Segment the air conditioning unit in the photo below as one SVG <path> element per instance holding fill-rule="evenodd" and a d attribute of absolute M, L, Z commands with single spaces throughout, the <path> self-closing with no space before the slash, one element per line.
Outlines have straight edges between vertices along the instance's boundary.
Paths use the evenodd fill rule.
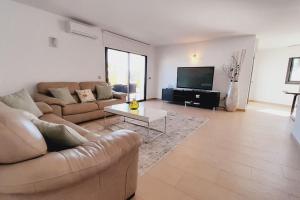
<path fill-rule="evenodd" d="M 97 27 L 89 25 L 74 21 L 67 21 L 67 32 L 83 36 L 88 37 L 93 39 L 97 39 L 100 33 L 99 34 L 99 29 Z"/>

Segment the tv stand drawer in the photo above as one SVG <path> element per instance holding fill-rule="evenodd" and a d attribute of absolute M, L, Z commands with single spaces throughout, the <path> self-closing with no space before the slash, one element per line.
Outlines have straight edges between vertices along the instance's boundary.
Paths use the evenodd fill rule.
<path fill-rule="evenodd" d="M 193 105 L 199 107 L 212 109 L 219 106 L 220 98 L 220 92 L 214 91 L 206 91 L 208 90 L 203 91 L 197 90 L 184 90 L 167 88 L 162 90 L 162 100 L 177 103 L 184 105 Z"/>

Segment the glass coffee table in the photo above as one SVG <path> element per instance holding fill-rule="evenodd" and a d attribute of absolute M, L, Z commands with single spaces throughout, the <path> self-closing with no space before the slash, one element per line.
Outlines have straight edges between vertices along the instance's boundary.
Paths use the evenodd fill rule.
<path fill-rule="evenodd" d="M 106 121 L 107 113 L 119 115 L 124 117 L 124 122 L 130 123 L 139 126 L 146 127 L 148 130 L 148 135 L 151 129 L 159 132 L 162 133 L 158 135 L 151 139 L 151 141 L 146 141 L 146 143 L 152 142 L 153 141 L 163 134 L 166 134 L 167 128 L 167 111 L 159 109 L 150 108 L 149 106 L 144 106 L 146 105 L 142 102 L 140 103 L 139 104 L 139 108 L 136 110 L 132 110 L 129 108 L 129 104 L 126 103 L 113 105 L 112 106 L 108 106 L 104 108 L 105 116 L 105 127 L 106 125 Z M 160 130 L 156 129 L 150 127 L 150 123 L 158 120 L 164 120 L 164 130 Z M 126 117 L 127 118 L 143 122 L 146 124 L 145 126 L 131 122 L 132 121 L 126 121 Z"/>

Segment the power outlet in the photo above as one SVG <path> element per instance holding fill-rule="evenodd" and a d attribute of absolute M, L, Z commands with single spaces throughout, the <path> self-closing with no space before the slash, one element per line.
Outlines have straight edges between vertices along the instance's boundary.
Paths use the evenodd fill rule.
<path fill-rule="evenodd" d="M 57 48 L 58 44 L 57 38 L 53 37 L 49 37 L 48 39 L 49 45 L 49 47 L 56 48 Z"/>

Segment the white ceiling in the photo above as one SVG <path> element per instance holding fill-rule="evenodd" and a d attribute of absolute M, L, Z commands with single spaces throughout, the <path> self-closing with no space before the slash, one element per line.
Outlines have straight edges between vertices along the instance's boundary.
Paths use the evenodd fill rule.
<path fill-rule="evenodd" d="M 223 37 L 256 34 L 259 41 L 259 48 L 267 48 L 300 44 L 300 28 L 299 24 L 300 14 L 300 0 L 14 0 L 16 1 L 46 10 L 64 16 L 82 19 L 106 29 L 153 45 L 160 45 L 203 41 Z"/>

